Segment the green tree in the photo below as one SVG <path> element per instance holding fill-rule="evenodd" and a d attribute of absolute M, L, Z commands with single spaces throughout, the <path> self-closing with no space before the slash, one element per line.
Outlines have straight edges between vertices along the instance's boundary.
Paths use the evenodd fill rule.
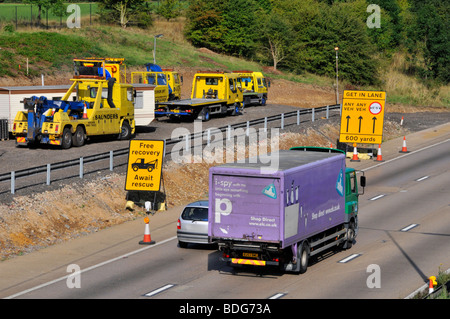
<path fill-rule="evenodd" d="M 203 46 L 216 51 L 225 51 L 221 40 L 226 31 L 225 27 L 222 25 L 223 19 L 222 12 L 219 5 L 216 5 L 215 1 L 206 0 L 192 0 L 186 13 L 187 22 L 185 28 L 185 37 L 195 46 Z"/>
<path fill-rule="evenodd" d="M 428 0 L 412 0 L 410 8 L 412 15 L 412 20 L 408 32 L 407 47 L 412 57 L 412 61 L 416 67 L 417 73 L 424 81 L 435 80 L 441 83 L 448 84 L 450 81 L 450 45 L 449 41 L 450 35 L 450 30 L 448 27 L 450 12 L 450 4 L 448 1 Z"/>
<path fill-rule="evenodd" d="M 255 12 L 257 8 L 255 0 L 229 0 L 225 1 L 209 0 L 192 0 L 186 13 L 187 21 L 185 32 L 187 38 L 194 46 L 203 46 L 219 52 L 249 57 L 254 54 L 257 32 Z"/>
<path fill-rule="evenodd" d="M 43 8 L 45 11 L 51 10 L 58 16 L 63 16 L 65 13 L 65 8 L 63 0 L 24 0 L 24 2 L 38 7 L 38 14 L 37 19 L 39 25 L 41 22 L 41 18 Z"/>
<path fill-rule="evenodd" d="M 165 0 L 163 1 L 162 1 L 157 11 L 158 14 L 162 16 L 169 21 L 169 20 L 177 17 L 180 16 L 181 12 L 179 0 Z"/>
<path fill-rule="evenodd" d="M 99 4 L 99 14 L 100 20 L 109 23 L 119 23 L 122 28 L 126 28 L 129 24 L 133 24 L 139 27 L 145 28 L 152 25 L 152 21 L 149 8 L 147 2 L 144 0 L 101 0 Z"/>
<path fill-rule="evenodd" d="M 292 31 L 288 21 L 285 19 L 283 14 L 275 7 L 267 13 L 261 9 L 257 14 L 258 18 L 258 29 L 261 35 L 258 42 L 257 57 L 264 62 L 273 64 L 273 70 L 277 70 L 279 63 L 288 58 L 288 49 L 292 39 Z"/>

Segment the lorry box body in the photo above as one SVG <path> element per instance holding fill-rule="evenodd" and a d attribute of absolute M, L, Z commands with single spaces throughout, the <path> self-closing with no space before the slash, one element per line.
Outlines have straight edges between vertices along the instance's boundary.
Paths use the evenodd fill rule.
<path fill-rule="evenodd" d="M 252 164 L 227 164 L 210 169 L 210 180 L 209 217 L 210 223 L 209 236 L 216 238 L 227 238 L 237 240 L 246 240 L 279 243 L 282 249 L 314 234 L 345 222 L 345 214 L 344 181 L 343 176 L 345 169 L 345 158 L 344 154 L 310 152 L 306 153 L 293 151 L 279 151 L 279 168 L 273 174 L 263 174 L 258 163 Z"/>
<path fill-rule="evenodd" d="M 306 251 L 306 260 L 311 256 L 332 247 L 340 245 L 344 248 L 350 248 L 357 231 L 358 194 L 355 169 L 346 169 L 345 154 L 338 150 L 330 150 L 330 152 L 290 150 L 277 152 L 265 157 L 247 159 L 245 163 L 228 163 L 210 168 L 209 175 L 209 216 L 208 235 L 211 242 L 217 242 L 220 250 L 224 251 L 224 260 L 239 263 L 257 265 L 280 265 L 285 270 L 304 272 L 307 266 L 297 262 Z M 267 158 L 278 158 L 278 164 L 276 168 L 269 167 Z"/>

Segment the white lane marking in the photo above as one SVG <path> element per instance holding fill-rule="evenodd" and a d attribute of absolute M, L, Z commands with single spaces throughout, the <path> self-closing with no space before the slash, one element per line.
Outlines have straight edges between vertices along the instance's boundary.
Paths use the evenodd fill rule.
<path fill-rule="evenodd" d="M 278 293 L 268 298 L 269 299 L 279 299 L 286 295 L 285 293 Z"/>
<path fill-rule="evenodd" d="M 424 176 L 418 179 L 415 180 L 418 182 L 419 182 L 424 180 L 430 177 L 428 176 Z"/>
<path fill-rule="evenodd" d="M 346 263 L 362 255 L 360 254 L 353 254 L 339 261 L 338 263 Z"/>
<path fill-rule="evenodd" d="M 385 196 L 385 194 L 380 194 L 382 195 L 379 195 L 370 199 L 372 201 L 374 201 L 381 198 Z"/>
<path fill-rule="evenodd" d="M 417 227 L 419 224 L 412 224 L 408 226 L 400 230 L 400 231 L 405 232 L 406 232 L 412 229 L 413 228 Z"/>
<path fill-rule="evenodd" d="M 450 139 L 448 139 L 437 143 L 411 152 L 392 159 L 386 161 L 370 167 L 363 169 L 360 170 L 363 171 L 365 171 L 364 172 L 378 167 L 386 164 L 400 159 L 404 157 L 409 156 L 416 153 L 420 152 L 439 145 L 450 141 Z"/>
<path fill-rule="evenodd" d="M 177 238 L 177 235 L 167 239 L 150 246 L 146 246 L 142 248 L 137 250 L 120 256 L 106 261 L 92 266 L 81 270 L 79 274 L 89 271 L 103 266 L 116 261 L 130 256 L 136 254 L 163 244 Z M 19 296 L 45 287 L 66 279 L 73 274 L 72 273 L 65 276 L 59 278 L 40 285 L 34 287 L 12 295 L 3 299 L 12 299 Z"/>
<path fill-rule="evenodd" d="M 149 297 L 153 296 L 162 292 L 171 288 L 175 286 L 174 284 L 168 284 L 164 286 L 150 292 L 144 295 L 144 296 Z"/>

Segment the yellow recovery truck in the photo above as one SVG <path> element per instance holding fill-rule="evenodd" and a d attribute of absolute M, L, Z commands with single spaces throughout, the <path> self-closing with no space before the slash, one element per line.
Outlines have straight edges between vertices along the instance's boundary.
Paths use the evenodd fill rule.
<path fill-rule="evenodd" d="M 25 111 L 18 112 L 13 123 L 13 134 L 18 145 L 28 145 L 32 143 L 40 143 L 58 145 L 65 149 L 75 146 L 82 146 L 88 137 L 103 135 L 116 134 L 121 139 L 130 139 L 135 132 L 134 105 L 133 106 L 134 93 L 132 85 L 126 83 L 126 68 L 122 58 L 87 58 L 85 59 L 74 59 L 74 66 L 75 76 L 71 79 L 73 83 L 61 100 L 49 100 L 44 97 L 37 97 L 27 98 L 23 100 Z M 72 101 L 68 101 L 69 97 L 74 90 L 76 90 L 76 98 Z"/>
<path fill-rule="evenodd" d="M 200 119 L 207 122 L 212 114 L 227 114 L 238 115 L 243 109 L 243 97 L 241 89 L 238 88 L 238 75 L 234 73 L 203 71 L 198 71 L 194 76 L 192 87 L 191 98 L 174 101 L 158 102 L 156 107 L 155 116 L 169 116 L 170 118 L 179 117 L 189 117 L 195 119 Z"/>
<path fill-rule="evenodd" d="M 241 87 L 243 92 L 244 105 L 256 104 L 264 106 L 268 98 L 268 87 L 270 87 L 270 83 L 264 76 L 261 72 L 257 72 L 246 70 L 239 71 L 234 71 L 232 72 L 238 74 L 240 82 Z"/>
<path fill-rule="evenodd" d="M 155 102 L 164 102 L 172 100 L 177 100 L 181 99 L 181 90 L 182 78 L 179 73 L 171 69 L 163 69 L 159 66 L 148 62 L 145 66 L 147 67 L 147 71 L 139 71 L 131 73 L 131 84 L 149 84 L 156 85 L 155 91 Z"/>

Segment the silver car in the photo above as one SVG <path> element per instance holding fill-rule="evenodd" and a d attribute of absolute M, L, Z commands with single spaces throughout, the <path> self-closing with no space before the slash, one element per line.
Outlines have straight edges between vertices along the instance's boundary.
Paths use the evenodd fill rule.
<path fill-rule="evenodd" d="M 204 200 L 191 203 L 186 206 L 180 216 L 177 222 L 177 234 L 179 246 L 182 248 L 186 248 L 189 243 L 193 243 L 208 244 L 208 201 Z"/>

